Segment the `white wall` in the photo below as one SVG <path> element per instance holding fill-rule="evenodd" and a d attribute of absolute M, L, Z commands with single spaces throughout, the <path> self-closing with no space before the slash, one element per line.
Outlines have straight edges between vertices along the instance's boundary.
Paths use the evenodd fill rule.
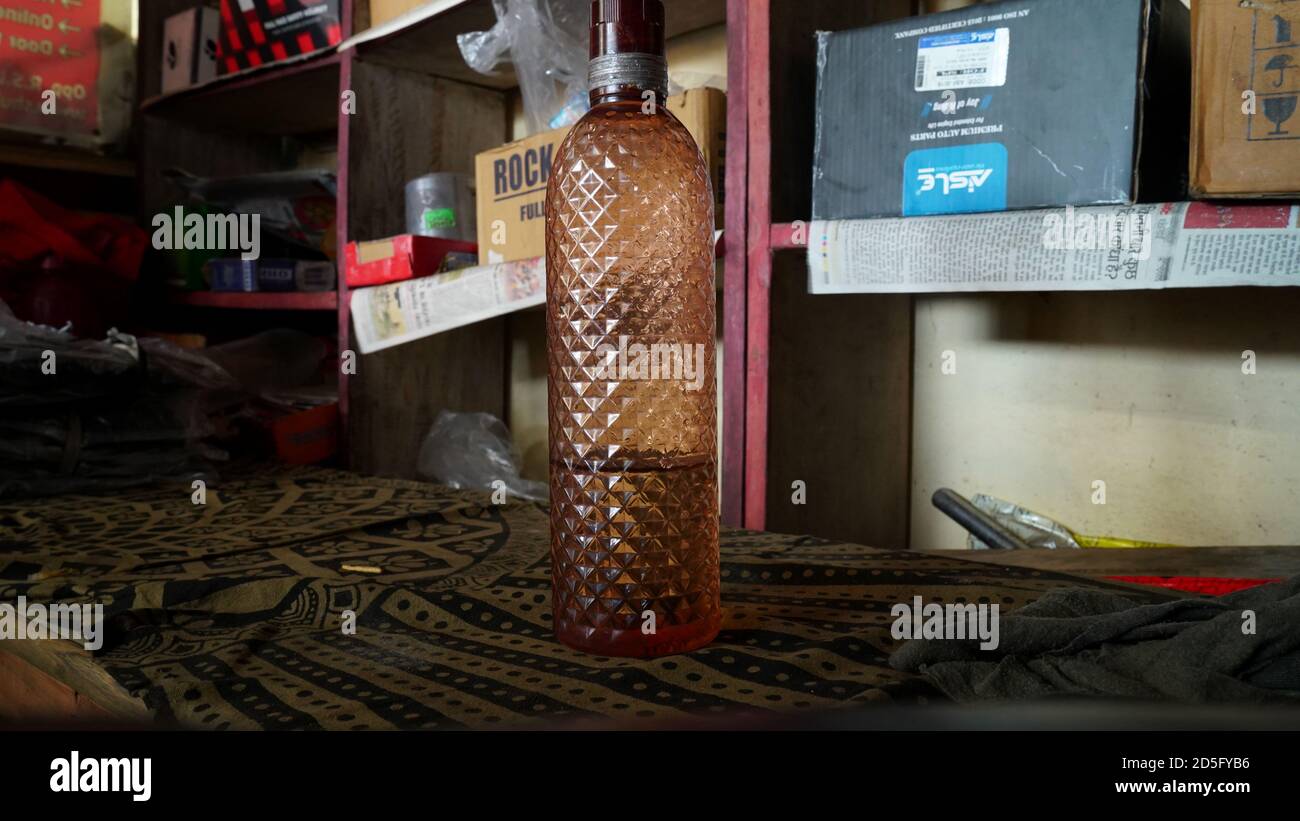
<path fill-rule="evenodd" d="M 1281 288 L 1095 294 L 967 295 L 918 297 L 916 312 L 911 543 L 916 549 L 963 548 L 965 533 L 930 505 L 930 495 L 941 486 L 966 494 L 986 492 L 1024 505 L 1080 531 L 1187 545 L 1300 544 L 1300 290 Z M 1092 481 L 1106 481 L 1106 505 L 1092 504 Z M 1242 351 L 1256 351 L 1257 373 L 1242 374 Z M 943 351 L 956 353 L 956 374 L 941 373 Z"/>

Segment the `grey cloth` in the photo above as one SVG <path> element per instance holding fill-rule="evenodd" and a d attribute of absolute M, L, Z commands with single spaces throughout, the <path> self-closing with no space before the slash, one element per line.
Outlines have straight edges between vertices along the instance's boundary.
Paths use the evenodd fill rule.
<path fill-rule="evenodd" d="M 889 658 L 893 668 L 923 675 L 956 701 L 1011 700 L 1067 695 L 1207 702 L 1300 703 L 1300 577 L 1212 598 L 1190 598 L 1139 606 L 1120 593 L 1074 589 L 1053 591 L 999 621 L 999 647 L 981 651 L 978 640 L 911 640 Z M 1255 612 L 1254 635 L 1243 632 L 1243 611 Z"/>

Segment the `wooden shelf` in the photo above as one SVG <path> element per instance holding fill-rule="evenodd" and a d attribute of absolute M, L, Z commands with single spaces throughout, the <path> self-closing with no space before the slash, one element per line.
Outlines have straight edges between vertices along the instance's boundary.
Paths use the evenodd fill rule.
<path fill-rule="evenodd" d="M 340 56 L 337 51 L 330 50 L 311 57 L 222 77 L 203 85 L 147 99 L 139 105 L 141 113 L 179 121 L 205 130 L 237 133 L 282 135 L 332 131 L 338 127 Z"/>
<path fill-rule="evenodd" d="M 335 311 L 338 305 L 338 293 L 334 291 L 320 292 L 224 292 L 202 291 L 170 291 L 167 296 L 168 301 L 174 304 L 202 307 L 249 310 L 310 311 Z"/>
<path fill-rule="evenodd" d="M 1300 572 L 1300 547 L 1218 547 L 1196 547 L 1145 549 L 1082 549 L 976 550 L 955 552 L 964 560 L 1021 567 L 1093 577 L 1122 576 L 1205 576 L 1225 578 L 1288 578 Z M 954 551 L 917 551 L 926 556 L 952 556 Z"/>
<path fill-rule="evenodd" d="M 503 90 L 516 87 L 519 81 L 509 68 L 494 76 L 479 74 L 465 64 L 456 40 L 458 34 L 492 29 L 496 22 L 491 0 L 443 0 L 430 3 L 378 27 L 361 32 L 340 45 L 340 51 L 355 49 L 358 56 L 364 60 L 471 84 Z M 666 36 L 670 38 L 726 21 L 726 0 L 666 0 L 667 24 Z"/>
<path fill-rule="evenodd" d="M 136 174 L 136 165 L 131 159 L 108 157 L 69 147 L 57 147 L 34 143 L 30 144 L 0 143 L 0 165 L 14 166 L 97 175 L 107 177 L 133 178 Z"/>

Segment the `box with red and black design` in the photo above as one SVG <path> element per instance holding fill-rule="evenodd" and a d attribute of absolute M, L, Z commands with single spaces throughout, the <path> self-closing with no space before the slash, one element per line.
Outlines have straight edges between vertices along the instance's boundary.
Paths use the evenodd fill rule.
<path fill-rule="evenodd" d="M 219 72 L 224 75 L 311 53 L 337 45 L 343 39 L 340 18 L 340 0 L 221 0 L 221 32 L 219 62 Z"/>

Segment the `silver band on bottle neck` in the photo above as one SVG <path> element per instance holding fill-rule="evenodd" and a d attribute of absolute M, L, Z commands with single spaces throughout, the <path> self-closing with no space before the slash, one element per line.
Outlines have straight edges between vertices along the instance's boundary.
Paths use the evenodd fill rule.
<path fill-rule="evenodd" d="M 666 98 L 668 84 L 666 59 L 662 56 L 644 53 L 620 53 L 598 56 L 589 62 L 588 82 L 590 91 L 617 86 L 626 86 L 655 91 L 662 99 Z"/>

